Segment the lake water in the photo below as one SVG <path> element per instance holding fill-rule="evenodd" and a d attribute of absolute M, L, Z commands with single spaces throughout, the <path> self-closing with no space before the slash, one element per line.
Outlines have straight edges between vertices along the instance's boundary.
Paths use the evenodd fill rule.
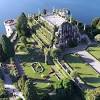
<path fill-rule="evenodd" d="M 73 16 L 77 19 L 85 23 L 89 24 L 94 17 L 100 16 L 100 0 L 0 0 L 0 34 L 4 33 L 5 31 L 3 24 L 3 21 L 7 19 L 16 18 L 21 12 L 30 13 L 37 12 L 39 7 L 39 9 L 44 9 L 44 8 L 49 10 L 50 9 L 54 8 L 52 7 L 59 8 L 67 8 L 71 10 Z"/>

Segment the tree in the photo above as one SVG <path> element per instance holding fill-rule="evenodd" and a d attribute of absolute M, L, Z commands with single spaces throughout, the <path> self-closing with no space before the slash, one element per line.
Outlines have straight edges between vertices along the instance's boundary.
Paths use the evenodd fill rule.
<path fill-rule="evenodd" d="M 95 88 L 97 89 L 90 90 L 86 90 L 85 93 L 86 95 L 85 96 L 86 100 L 100 100 L 100 88 Z"/>
<path fill-rule="evenodd" d="M 96 29 L 99 29 L 100 31 L 100 19 L 97 25 L 96 24 Z"/>
<path fill-rule="evenodd" d="M 37 93 L 32 81 L 31 80 L 27 80 L 25 83 L 24 91 L 24 95 L 26 100 L 39 100 Z"/>
<path fill-rule="evenodd" d="M 59 58 L 61 54 L 61 50 L 59 49 L 54 49 L 52 50 L 51 51 L 51 55 L 54 59 L 58 59 Z"/>
<path fill-rule="evenodd" d="M 94 18 L 91 24 L 93 28 L 96 28 L 98 23 L 100 22 L 100 18 L 98 17 L 96 18 Z"/>
<path fill-rule="evenodd" d="M 27 41 L 25 36 L 21 36 L 20 40 L 26 47 Z"/>
<path fill-rule="evenodd" d="M 18 37 L 24 36 L 29 37 L 30 35 L 30 31 L 29 31 L 27 18 L 25 14 L 26 13 L 22 13 L 17 20 L 16 27 L 18 35 Z"/>
<path fill-rule="evenodd" d="M 4 96 L 6 94 L 3 81 L 0 79 L 0 98 Z"/>
<path fill-rule="evenodd" d="M 66 79 L 62 81 L 64 82 L 62 83 L 65 91 L 66 91 L 67 96 L 68 96 L 70 99 L 73 94 L 73 84 L 71 83 L 74 83 L 70 80 Z"/>
<path fill-rule="evenodd" d="M 63 86 L 63 80 L 61 80 L 57 82 L 55 86 L 56 90 L 56 95 L 57 93 L 56 97 L 57 95 L 57 100 L 66 100 L 67 97 L 66 92 Z"/>
<path fill-rule="evenodd" d="M 21 76 L 21 77 L 18 81 L 17 85 L 19 89 L 23 92 L 24 92 L 25 83 L 27 79 L 25 75 Z"/>
<path fill-rule="evenodd" d="M 15 56 L 14 46 L 10 41 L 10 39 L 5 36 L 7 35 L 2 35 L 1 39 L 1 43 L 3 51 L 6 56 L 6 59 L 8 59 Z"/>
<path fill-rule="evenodd" d="M 80 75 L 76 72 L 78 71 L 75 71 L 71 72 L 71 77 L 74 79 L 78 77 Z"/>
<path fill-rule="evenodd" d="M 6 57 L 3 51 L 2 46 L 0 43 L 0 62 L 2 62 L 6 61 Z"/>
<path fill-rule="evenodd" d="M 79 30 L 81 33 L 84 29 L 84 24 L 81 22 L 79 22 L 78 25 Z"/>
<path fill-rule="evenodd" d="M 49 95 L 50 94 L 47 93 L 43 94 L 43 95 L 41 99 L 42 100 L 51 100 Z"/>
<path fill-rule="evenodd" d="M 97 33 L 97 29 L 95 29 L 91 26 L 90 25 L 86 25 L 86 27 L 84 33 L 86 33 L 86 34 L 90 39 L 94 39 L 94 37 Z"/>

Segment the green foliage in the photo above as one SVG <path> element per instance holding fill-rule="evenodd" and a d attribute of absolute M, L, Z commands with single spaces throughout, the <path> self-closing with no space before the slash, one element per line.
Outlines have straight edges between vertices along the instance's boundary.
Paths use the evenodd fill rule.
<path fill-rule="evenodd" d="M 51 100 L 51 99 L 48 93 L 47 93 L 43 94 L 43 95 L 40 100 Z"/>
<path fill-rule="evenodd" d="M 74 25 L 78 25 L 79 22 L 77 20 L 73 19 L 72 20 L 72 24 Z"/>
<path fill-rule="evenodd" d="M 85 98 L 86 96 L 86 100 L 100 100 L 100 88 L 97 88 L 93 90 L 89 90 L 85 91 L 86 95 Z"/>
<path fill-rule="evenodd" d="M 78 25 L 79 31 L 82 32 L 84 28 L 84 24 L 81 22 L 79 22 Z"/>
<path fill-rule="evenodd" d="M 51 56 L 55 59 L 59 58 L 61 55 L 61 50 L 57 48 L 58 49 L 52 49 L 51 52 Z"/>
<path fill-rule="evenodd" d="M 5 89 L 4 88 L 4 84 L 2 80 L 0 78 L 0 95 L 1 97 L 4 93 Z"/>
<path fill-rule="evenodd" d="M 100 42 L 100 34 L 98 34 L 95 36 L 95 40 L 98 42 Z"/>
<path fill-rule="evenodd" d="M 0 79 L 3 80 L 3 76 L 2 69 L 1 68 L 3 67 L 0 67 Z"/>
<path fill-rule="evenodd" d="M 96 18 L 94 18 L 91 24 L 92 26 L 92 27 L 96 28 L 100 21 L 100 18 L 98 17 Z"/>
<path fill-rule="evenodd" d="M 71 38 L 69 42 L 68 40 L 68 47 L 71 48 L 76 47 L 78 45 L 77 41 L 78 40 L 74 38 L 72 41 Z"/>
<path fill-rule="evenodd" d="M 14 45 L 10 42 L 9 38 L 8 38 L 4 35 L 2 35 L 1 39 L 1 43 L 4 54 L 6 55 L 6 59 L 9 59 L 10 57 L 14 57 L 15 53 L 14 49 Z"/>
<path fill-rule="evenodd" d="M 88 25 L 87 24 L 84 32 L 88 35 L 88 36 L 90 39 L 94 39 L 94 37 L 99 31 L 98 30 L 93 28 L 92 26 Z"/>
<path fill-rule="evenodd" d="M 72 84 L 70 80 L 66 79 L 65 80 L 61 80 L 57 82 L 55 86 L 57 95 L 57 100 L 66 100 L 66 98 L 70 99 L 71 95 L 73 94 L 72 91 Z"/>
<path fill-rule="evenodd" d="M 16 100 L 24 100 L 20 98 L 19 98 Z"/>
<path fill-rule="evenodd" d="M 98 34 L 100 34 L 100 18 L 95 18 L 95 20 L 94 18 L 91 24 L 92 25 L 86 25 L 86 28 L 84 32 L 87 34 L 90 39 L 94 39 L 94 37 Z"/>
<path fill-rule="evenodd" d="M 75 71 L 71 72 L 71 77 L 75 79 L 75 78 L 79 76 L 77 72 L 78 71 Z"/>
<path fill-rule="evenodd" d="M 63 79 L 65 80 L 58 80 L 60 81 L 56 82 L 55 86 L 56 92 L 56 100 L 85 100 L 84 99 L 83 93 L 79 88 L 73 81 L 68 79 Z M 66 98 L 67 98 L 68 99 L 66 99 Z"/>
<path fill-rule="evenodd" d="M 18 81 L 17 85 L 18 89 L 22 91 L 23 92 L 24 92 L 24 88 L 26 80 L 27 80 L 26 76 L 22 76 Z"/>
<path fill-rule="evenodd" d="M 4 52 L 2 48 L 2 45 L 0 43 L 0 62 L 4 62 L 6 59 L 6 54 L 5 56 Z"/>
<path fill-rule="evenodd" d="M 7 96 L 4 86 L 4 84 L 2 80 L 0 78 L 0 98 L 2 98 Z M 0 100 L 1 100 L 2 99 L 0 99 Z"/>
<path fill-rule="evenodd" d="M 16 28 L 18 33 L 18 37 L 25 36 L 29 37 L 30 35 L 30 34 L 28 26 L 27 18 L 25 14 L 26 13 L 22 13 L 17 20 Z"/>
<path fill-rule="evenodd" d="M 21 36 L 20 39 L 21 43 L 23 43 L 26 47 L 27 41 L 25 36 Z"/>
<path fill-rule="evenodd" d="M 24 95 L 26 100 L 39 100 L 38 97 L 37 93 L 32 81 L 31 80 L 27 80 L 25 83 L 24 91 Z"/>

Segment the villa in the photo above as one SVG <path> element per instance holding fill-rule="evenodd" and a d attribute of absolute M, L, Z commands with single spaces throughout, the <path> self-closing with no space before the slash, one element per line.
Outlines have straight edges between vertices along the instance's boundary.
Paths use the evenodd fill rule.
<path fill-rule="evenodd" d="M 81 39 L 81 36 L 78 29 L 76 25 L 72 25 L 71 22 L 72 22 L 72 18 L 70 14 L 70 11 L 65 9 L 53 9 L 53 11 L 51 12 L 46 13 L 48 14 L 42 15 L 41 14 L 40 19 L 45 22 L 49 24 L 52 27 L 56 27 L 57 29 L 56 33 L 55 31 L 55 36 L 56 40 L 53 46 L 55 48 L 62 48 L 69 47 L 72 45 L 70 44 L 77 46 Z M 16 33 L 16 29 L 15 24 L 16 26 L 16 21 L 14 20 L 8 20 L 4 22 L 4 24 L 6 29 L 7 37 L 11 37 L 12 41 L 16 39 L 17 35 Z"/>
<path fill-rule="evenodd" d="M 49 25 L 54 26 L 56 26 L 58 30 L 59 31 L 55 32 L 55 35 L 57 40 L 55 42 L 54 47 L 59 48 L 59 47 L 62 48 L 66 47 L 70 47 L 70 44 L 74 44 L 77 45 L 80 41 L 81 40 L 79 31 L 77 27 L 77 26 L 71 24 L 71 17 L 68 13 L 67 11 L 62 11 L 62 15 L 61 12 L 61 11 L 56 12 L 58 13 L 48 14 L 44 15 L 40 17 L 43 21 L 46 21 Z M 70 20 L 67 19 L 70 18 Z"/>

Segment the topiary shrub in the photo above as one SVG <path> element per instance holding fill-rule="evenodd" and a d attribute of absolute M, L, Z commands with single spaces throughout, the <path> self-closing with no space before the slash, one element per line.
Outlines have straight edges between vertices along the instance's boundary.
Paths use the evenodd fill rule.
<path fill-rule="evenodd" d="M 98 42 L 100 42 L 100 34 L 98 34 L 95 36 L 95 40 Z"/>
<path fill-rule="evenodd" d="M 41 73 L 44 72 L 44 67 L 39 63 L 35 63 L 31 66 L 34 68 L 35 72 Z"/>

